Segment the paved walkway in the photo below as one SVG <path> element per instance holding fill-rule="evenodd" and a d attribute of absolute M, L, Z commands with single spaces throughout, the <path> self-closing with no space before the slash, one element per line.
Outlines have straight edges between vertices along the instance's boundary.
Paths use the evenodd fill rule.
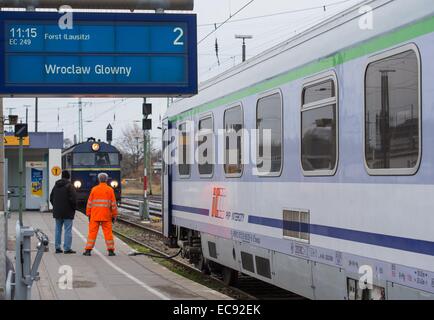
<path fill-rule="evenodd" d="M 73 247 L 78 253 L 74 255 L 54 254 L 54 221 L 50 213 L 24 213 L 24 224 L 44 231 L 50 237 L 50 251 L 45 254 L 39 271 L 41 279 L 32 289 L 32 299 L 53 300 L 155 300 L 160 299 L 211 300 L 230 299 L 229 297 L 189 280 L 170 271 L 166 268 L 158 264 L 151 259 L 143 256 L 133 257 L 127 256 L 132 249 L 121 240 L 115 238 L 117 257 L 108 257 L 106 251 L 101 229 L 92 257 L 81 256 L 85 245 L 87 233 L 87 219 L 82 213 L 77 213 L 74 223 L 73 239 Z M 15 225 L 17 220 L 17 215 L 13 214 L 9 222 L 9 249 L 14 250 Z M 68 269 L 73 271 L 73 289 L 62 289 L 62 282 L 63 272 Z M 14 252 L 10 250 L 9 255 L 13 256 Z"/>

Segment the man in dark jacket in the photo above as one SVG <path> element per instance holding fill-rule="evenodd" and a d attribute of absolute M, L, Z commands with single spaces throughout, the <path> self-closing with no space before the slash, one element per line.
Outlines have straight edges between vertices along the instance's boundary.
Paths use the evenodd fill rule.
<path fill-rule="evenodd" d="M 70 175 L 68 171 L 62 171 L 62 179 L 57 181 L 50 195 L 50 201 L 53 206 L 53 216 L 56 220 L 55 243 L 56 253 L 75 254 L 76 252 L 71 249 L 72 241 L 72 231 L 73 221 L 77 207 L 77 197 L 76 192 L 70 181 Z M 61 248 L 62 230 L 63 226 L 65 230 L 63 252 Z"/>

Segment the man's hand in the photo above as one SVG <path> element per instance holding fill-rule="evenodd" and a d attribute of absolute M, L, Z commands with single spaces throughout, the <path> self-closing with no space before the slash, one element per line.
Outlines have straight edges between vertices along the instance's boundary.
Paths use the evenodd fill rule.
<path fill-rule="evenodd" d="M 117 220 L 117 217 L 112 217 L 112 221 L 113 225 Z"/>

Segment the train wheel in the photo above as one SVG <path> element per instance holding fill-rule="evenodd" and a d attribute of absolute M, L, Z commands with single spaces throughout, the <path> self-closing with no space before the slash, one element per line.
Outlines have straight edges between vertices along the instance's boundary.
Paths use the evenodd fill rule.
<path fill-rule="evenodd" d="M 223 282 L 228 286 L 232 286 L 236 284 L 238 280 L 238 275 L 239 275 L 238 271 L 232 269 L 227 267 L 223 267 L 222 274 L 223 278 Z"/>
<path fill-rule="evenodd" d="M 201 255 L 199 259 L 195 263 L 195 267 L 200 270 L 203 274 L 210 274 L 210 269 L 209 269 L 207 260 Z"/>

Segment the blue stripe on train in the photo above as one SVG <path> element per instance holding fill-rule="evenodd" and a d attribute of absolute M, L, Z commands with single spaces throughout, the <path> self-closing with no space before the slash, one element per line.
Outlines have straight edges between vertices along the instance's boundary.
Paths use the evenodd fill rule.
<path fill-rule="evenodd" d="M 434 256 L 434 242 L 394 236 L 340 228 L 320 225 L 300 223 L 292 223 L 277 219 L 255 216 L 249 215 L 248 222 L 252 224 L 292 231 L 299 231 L 326 237 L 344 240 L 373 245 L 410 252 Z M 209 210 L 184 206 L 173 205 L 171 209 L 178 211 L 206 216 L 209 216 Z"/>
<path fill-rule="evenodd" d="M 209 215 L 209 210 L 205 209 L 196 208 L 183 206 L 176 205 L 172 205 L 172 210 L 174 210 L 188 213 L 192 213 L 200 215 L 207 216 Z"/>

